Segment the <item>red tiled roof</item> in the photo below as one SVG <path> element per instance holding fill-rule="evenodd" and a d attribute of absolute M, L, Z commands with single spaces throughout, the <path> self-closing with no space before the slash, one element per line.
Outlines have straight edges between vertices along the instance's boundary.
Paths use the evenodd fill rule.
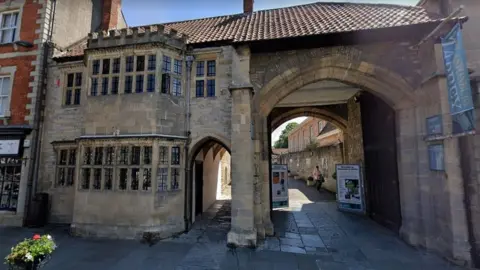
<path fill-rule="evenodd" d="M 245 42 L 326 34 L 393 27 L 434 22 L 442 20 L 436 15 L 429 14 L 421 7 L 379 4 L 333 3 L 318 2 L 310 4 L 267 10 L 263 10 L 247 14 L 240 14 L 198 19 L 164 24 L 167 31 L 173 29 L 188 35 L 187 44 L 197 44 L 209 42 Z M 81 56 L 86 46 L 86 42 L 74 45 L 69 51 L 57 56 L 58 57 Z"/>
<path fill-rule="evenodd" d="M 254 12 L 250 14 L 240 14 L 169 23 L 165 23 L 166 29 L 172 28 L 189 36 L 188 43 L 192 44 L 219 41 L 243 42 L 305 36 L 373 29 L 393 27 L 432 22 L 439 20 L 438 16 L 433 16 L 420 7 L 380 4 L 332 3 L 318 2 L 310 4 Z"/>

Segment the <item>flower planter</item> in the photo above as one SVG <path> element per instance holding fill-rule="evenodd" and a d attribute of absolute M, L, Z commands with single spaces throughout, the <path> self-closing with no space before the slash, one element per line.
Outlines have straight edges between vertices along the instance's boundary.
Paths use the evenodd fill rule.
<path fill-rule="evenodd" d="M 47 255 L 48 256 L 43 256 L 36 258 L 35 258 L 33 262 L 16 262 L 13 264 L 9 264 L 9 270 L 35 270 L 43 268 L 50 260 L 51 256 Z"/>
<path fill-rule="evenodd" d="M 57 247 L 53 239 L 50 235 L 45 235 L 43 236 L 36 234 L 30 239 L 25 239 L 17 244 L 17 245 L 11 248 L 11 253 L 5 258 L 5 262 L 10 270 L 35 270 L 43 268 L 50 260 L 53 252 Z"/>

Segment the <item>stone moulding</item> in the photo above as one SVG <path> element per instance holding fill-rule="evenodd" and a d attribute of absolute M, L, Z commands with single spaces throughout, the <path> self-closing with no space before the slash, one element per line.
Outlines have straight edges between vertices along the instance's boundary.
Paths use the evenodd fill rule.
<path fill-rule="evenodd" d="M 135 27 L 120 29 L 114 29 L 112 30 L 89 33 L 88 38 L 88 49 L 124 46 L 144 43 L 157 42 L 164 43 L 173 47 L 182 49 L 186 47 L 188 36 L 173 29 L 166 31 L 165 26 L 160 24 L 158 25 L 154 25 Z"/>

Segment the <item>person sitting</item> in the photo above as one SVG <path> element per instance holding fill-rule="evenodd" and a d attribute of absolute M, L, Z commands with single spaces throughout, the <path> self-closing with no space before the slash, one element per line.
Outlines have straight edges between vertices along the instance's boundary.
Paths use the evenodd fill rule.
<path fill-rule="evenodd" d="M 320 191 L 321 186 L 324 181 L 324 178 L 320 171 L 318 166 L 316 166 L 313 172 L 313 178 L 315 182 L 315 186 L 318 191 Z"/>

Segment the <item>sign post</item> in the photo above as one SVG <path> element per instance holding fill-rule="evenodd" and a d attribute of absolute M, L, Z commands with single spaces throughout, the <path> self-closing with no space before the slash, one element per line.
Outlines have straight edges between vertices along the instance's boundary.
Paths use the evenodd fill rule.
<path fill-rule="evenodd" d="M 280 164 L 272 165 L 272 182 L 271 186 L 272 190 L 272 208 L 276 208 L 287 207 L 289 206 L 288 193 L 288 169 L 287 165 Z"/>
<path fill-rule="evenodd" d="M 337 195 L 338 209 L 342 211 L 354 212 L 364 214 L 365 212 L 365 205 L 363 187 L 364 187 L 363 180 L 361 176 L 361 169 L 360 165 L 354 164 L 336 164 L 337 190 Z"/>

